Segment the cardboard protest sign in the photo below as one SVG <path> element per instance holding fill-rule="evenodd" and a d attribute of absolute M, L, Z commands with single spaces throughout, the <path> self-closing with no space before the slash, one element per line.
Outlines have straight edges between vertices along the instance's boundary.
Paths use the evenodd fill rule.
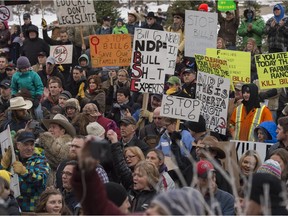
<path fill-rule="evenodd" d="M 222 12 L 236 10 L 236 4 L 234 0 L 219 0 L 217 6 L 218 11 L 224 11 Z"/>
<path fill-rule="evenodd" d="M 217 40 L 217 21 L 218 23 L 217 13 L 210 13 L 198 11 L 190 10 L 185 10 L 185 56 L 194 57 L 195 54 L 206 54 L 206 48 L 216 48 Z"/>
<path fill-rule="evenodd" d="M 94 5 L 93 0 L 80 0 L 76 1 L 72 0 L 54 0 L 54 4 L 56 11 L 56 13 L 59 23 L 60 26 L 78 26 L 89 25 L 93 25 L 97 24 L 96 13 L 94 7 Z"/>
<path fill-rule="evenodd" d="M 0 5 L 0 20 L 1 22 L 6 21 L 13 21 L 13 10 L 11 6 Z"/>
<path fill-rule="evenodd" d="M 164 89 L 164 85 L 165 75 L 169 74 L 173 75 L 175 70 L 176 61 L 180 36 L 178 33 L 138 28 L 135 29 L 133 48 L 132 52 L 131 67 L 132 76 L 131 77 L 131 90 L 136 92 L 159 93 L 163 93 Z"/>
<path fill-rule="evenodd" d="M 250 81 L 251 61 L 251 54 L 250 52 L 236 51 L 229 50 L 215 49 L 207 48 L 206 53 L 207 56 L 210 56 L 218 58 L 227 60 L 228 62 L 229 70 L 231 78 L 233 84 L 240 82 L 249 83 Z"/>
<path fill-rule="evenodd" d="M 237 158 L 238 162 L 240 158 L 247 150 L 256 150 L 260 157 L 262 162 L 266 161 L 265 160 L 266 155 L 269 149 L 273 144 L 269 143 L 263 143 L 250 141 L 232 140 L 229 142 L 234 142 L 236 145 Z"/>
<path fill-rule="evenodd" d="M 197 64 L 197 69 L 200 71 L 207 73 L 216 75 L 222 77 L 229 78 L 230 80 L 230 75 L 229 71 L 228 64 L 227 60 L 207 56 L 203 55 L 197 55 L 199 54 L 195 55 L 195 59 Z"/>
<path fill-rule="evenodd" d="M 73 45 L 58 45 L 54 46 L 50 46 L 50 56 L 53 56 L 55 59 L 57 64 L 70 64 L 72 63 L 73 49 Z"/>
<path fill-rule="evenodd" d="M 90 51 L 92 67 L 118 66 L 129 66 L 131 61 L 131 55 L 132 51 L 131 46 L 131 34 L 109 34 L 107 35 L 92 35 L 89 37 L 90 47 Z"/>
<path fill-rule="evenodd" d="M 11 163 L 15 162 L 16 160 L 16 158 L 13 144 L 11 136 L 10 128 L 8 125 L 8 128 L 2 132 L 0 134 L 0 138 L 1 148 L 2 154 L 8 150 L 6 149 L 11 148 L 12 155 L 12 159 Z M 10 171 L 12 175 L 10 185 L 10 187 L 13 191 L 14 197 L 16 198 L 21 195 L 20 190 L 19 179 L 18 174 L 14 173 L 14 171 L 12 167 Z"/>
<path fill-rule="evenodd" d="M 279 53 L 275 53 L 256 55 L 255 57 L 255 61 L 257 69 L 258 77 L 259 79 L 260 89 L 264 89 L 277 88 L 288 87 L 288 53 L 286 52 L 283 52 Z"/>
<path fill-rule="evenodd" d="M 200 114 L 200 111 L 201 105 L 199 100 L 169 95 L 163 95 L 161 107 L 160 116 L 178 119 L 186 120 L 191 121 L 198 122 Z"/>
<path fill-rule="evenodd" d="M 206 121 L 206 127 L 215 132 L 225 135 L 227 127 L 227 112 L 228 108 L 229 92 L 230 80 L 227 78 L 220 77 L 212 74 L 204 73 L 198 70 L 197 77 L 197 86 L 196 99 L 201 100 L 201 113 Z"/>

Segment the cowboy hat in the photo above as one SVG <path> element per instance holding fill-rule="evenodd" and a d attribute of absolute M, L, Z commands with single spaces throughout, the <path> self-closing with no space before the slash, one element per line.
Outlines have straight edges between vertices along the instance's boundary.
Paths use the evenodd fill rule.
<path fill-rule="evenodd" d="M 132 10 L 128 12 L 128 15 L 131 15 L 135 17 L 135 22 L 138 22 L 140 20 L 140 16 L 139 15 L 135 10 Z"/>
<path fill-rule="evenodd" d="M 207 136 L 195 147 L 201 147 L 209 151 L 215 151 L 216 155 L 217 158 L 222 159 L 226 158 L 226 153 L 219 147 L 219 143 L 217 139 L 215 137 L 211 136 Z"/>
<path fill-rule="evenodd" d="M 72 137 L 76 135 L 76 131 L 72 124 L 70 123 L 66 117 L 61 114 L 57 114 L 52 118 L 54 119 L 43 119 L 42 121 L 45 127 L 48 129 L 50 124 L 52 123 L 57 124 L 64 128 L 66 133 L 70 134 Z"/>
<path fill-rule="evenodd" d="M 156 19 L 159 17 L 155 16 L 154 12 L 147 12 L 149 13 L 145 16 L 143 17 L 148 18 L 150 17 Z"/>
<path fill-rule="evenodd" d="M 33 103 L 29 100 L 24 100 L 24 98 L 20 96 L 12 98 L 10 100 L 10 107 L 7 109 L 12 110 L 22 110 L 22 109 L 26 110 L 30 109 L 33 105 Z"/>

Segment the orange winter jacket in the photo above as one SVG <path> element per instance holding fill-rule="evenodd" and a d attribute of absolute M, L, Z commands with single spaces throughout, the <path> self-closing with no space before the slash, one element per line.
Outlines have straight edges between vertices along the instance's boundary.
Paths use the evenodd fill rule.
<path fill-rule="evenodd" d="M 235 108 L 232 114 L 230 121 L 230 131 L 233 136 L 235 140 L 252 141 L 254 141 L 254 135 L 253 137 L 254 130 L 258 125 L 259 124 L 265 121 L 273 121 L 273 118 L 269 108 L 262 104 L 260 108 L 253 108 L 247 115 L 246 111 L 245 106 L 242 104 Z"/>

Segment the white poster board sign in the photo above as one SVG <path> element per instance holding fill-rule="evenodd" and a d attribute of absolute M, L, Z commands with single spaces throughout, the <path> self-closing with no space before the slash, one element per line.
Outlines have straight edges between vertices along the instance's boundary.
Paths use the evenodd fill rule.
<path fill-rule="evenodd" d="M 8 125 L 8 128 L 2 132 L 0 134 L 0 139 L 2 155 L 4 154 L 5 150 L 7 150 L 9 145 L 12 151 L 12 163 L 16 161 L 16 158 L 14 149 L 13 145 L 10 131 L 10 127 Z M 20 188 L 18 174 L 14 173 L 14 171 L 12 167 L 10 171 L 12 175 L 10 184 L 10 188 L 12 189 L 14 193 L 14 197 L 16 197 L 16 198 L 21 195 L 20 190 Z"/>
<path fill-rule="evenodd" d="M 181 97 L 168 95 L 163 95 L 163 97 L 161 107 L 160 116 L 190 121 L 197 122 L 199 121 L 200 112 L 201 104 L 199 100 L 195 99 Z"/>
<path fill-rule="evenodd" d="M 180 37 L 179 33 L 175 33 L 163 31 L 137 28 L 135 30 L 132 53 L 131 64 L 131 91 L 138 92 L 156 93 L 160 93 L 160 94 L 164 92 L 164 85 L 165 75 L 168 74 L 173 75 L 175 70 L 176 61 Z"/>
<path fill-rule="evenodd" d="M 204 12 L 200 11 L 189 10 L 185 10 L 185 56 L 194 57 L 195 54 L 199 54 L 206 55 L 206 48 L 216 48 L 217 40 L 217 21 L 218 23 L 217 13 Z"/>
<path fill-rule="evenodd" d="M 229 97 L 230 79 L 198 71 L 197 76 L 196 98 L 201 102 L 201 114 L 204 118 L 206 122 L 206 128 L 218 133 L 225 135 L 227 127 L 227 117 Z"/>
<path fill-rule="evenodd" d="M 0 20 L 1 22 L 6 21 L 13 21 L 13 11 L 11 6 L 0 5 Z"/>
<path fill-rule="evenodd" d="M 55 59 L 57 64 L 70 64 L 72 63 L 73 49 L 73 45 L 57 45 L 53 46 L 50 46 L 50 56 L 53 56 Z"/>
<path fill-rule="evenodd" d="M 94 6 L 94 1 L 92 0 L 76 0 L 78 1 L 70 0 L 65 0 L 67 1 L 59 0 L 54 0 L 54 4 L 56 11 L 56 13 L 59 23 L 60 26 L 75 26 L 92 25 L 96 25 L 97 23 L 96 14 Z"/>
<path fill-rule="evenodd" d="M 260 157 L 262 162 L 266 161 L 265 160 L 266 155 L 268 151 L 268 149 L 274 144 L 268 143 L 263 143 L 250 141 L 232 140 L 229 142 L 234 142 L 235 144 L 237 156 L 237 161 L 239 161 L 239 160 L 244 153 L 248 150 L 256 150 Z"/>

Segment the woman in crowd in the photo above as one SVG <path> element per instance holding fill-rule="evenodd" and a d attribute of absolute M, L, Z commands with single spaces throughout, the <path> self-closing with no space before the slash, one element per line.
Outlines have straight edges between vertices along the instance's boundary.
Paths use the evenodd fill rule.
<path fill-rule="evenodd" d="M 258 79 L 258 77 L 256 65 L 254 56 L 258 54 L 260 54 L 260 52 L 257 46 L 256 41 L 254 38 L 248 38 L 247 41 L 246 47 L 244 49 L 245 52 L 250 52 L 251 54 L 251 72 L 250 70 L 251 76 L 251 82 Z"/>
<path fill-rule="evenodd" d="M 48 188 L 41 194 L 36 207 L 35 212 L 38 213 L 46 213 L 55 215 L 56 214 L 67 215 L 71 215 L 71 213 L 68 208 L 65 204 L 64 198 L 61 193 L 61 192 L 57 190 L 53 187 L 49 187 L 51 188 Z"/>
<path fill-rule="evenodd" d="M 287 150 L 283 148 L 279 148 L 272 152 L 270 159 L 272 159 L 276 161 L 280 164 L 281 170 L 281 179 L 287 186 L 288 182 L 288 154 Z"/>
<path fill-rule="evenodd" d="M 85 92 L 85 98 L 83 99 L 87 104 L 87 102 L 96 101 L 99 105 L 99 110 L 104 113 L 105 112 L 106 98 L 106 94 L 104 90 L 103 90 L 101 86 L 102 84 L 101 78 L 99 76 L 95 75 L 92 75 L 88 77 L 88 87 Z"/>
<path fill-rule="evenodd" d="M 149 150 L 146 156 L 146 161 L 148 161 L 152 163 L 157 167 L 160 174 L 160 180 L 158 184 L 159 186 L 159 191 L 163 192 L 164 191 L 170 190 L 175 188 L 175 184 L 173 180 L 170 176 L 167 171 L 167 168 L 164 162 L 164 155 L 162 151 L 157 149 L 152 149 L 150 150 Z"/>
<path fill-rule="evenodd" d="M 261 160 L 259 154 L 254 150 L 248 150 L 242 155 L 239 161 L 240 175 L 240 185 L 244 185 L 250 175 L 256 172 L 257 170 L 261 165 Z"/>
<path fill-rule="evenodd" d="M 223 38 L 219 37 L 217 39 L 217 49 L 226 49 L 225 40 Z"/>

